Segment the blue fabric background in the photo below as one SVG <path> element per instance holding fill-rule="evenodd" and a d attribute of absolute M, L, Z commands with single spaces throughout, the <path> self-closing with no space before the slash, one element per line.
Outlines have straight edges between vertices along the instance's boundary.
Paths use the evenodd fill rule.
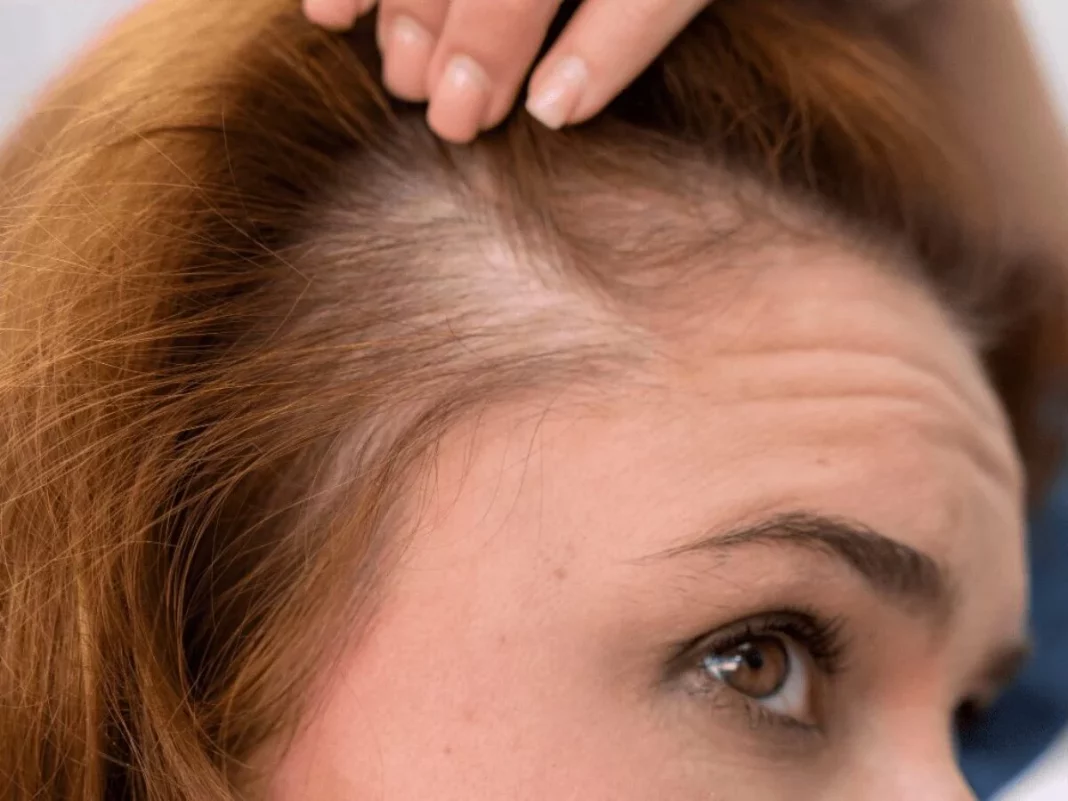
<path fill-rule="evenodd" d="M 1033 632 L 1036 648 L 1034 658 L 1015 687 L 1004 696 L 981 727 L 961 735 L 961 757 L 965 772 L 981 799 L 988 799 L 1031 765 L 1068 725 L 1068 475 L 1067 471 L 1058 481 L 1049 503 L 1032 519 L 1031 538 Z"/>

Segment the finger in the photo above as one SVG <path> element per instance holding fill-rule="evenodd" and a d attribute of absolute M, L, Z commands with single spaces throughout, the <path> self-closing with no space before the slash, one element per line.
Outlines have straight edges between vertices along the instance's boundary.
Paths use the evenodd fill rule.
<path fill-rule="evenodd" d="M 373 6 L 376 0 L 303 0 L 303 6 L 305 14 L 310 21 L 323 27 L 334 30 L 345 30 L 351 27 L 359 16 L 369 11 Z"/>
<path fill-rule="evenodd" d="M 378 21 L 378 40 L 383 59 L 383 81 L 387 89 L 400 98 L 414 102 L 425 101 L 428 97 L 427 73 L 449 10 L 450 0 L 381 0 Z"/>
<path fill-rule="evenodd" d="M 521 85 L 542 45 L 562 0 L 452 0 L 444 29 L 429 69 L 428 84 L 431 88 L 431 104 L 427 114 L 431 127 L 444 138 L 462 142 L 472 138 L 481 130 L 498 124 L 513 106 Z"/>
<path fill-rule="evenodd" d="M 557 128 L 589 119 L 600 111 L 647 67 L 707 4 L 709 0 L 588 0 L 578 11 L 556 44 L 539 65 L 532 76 L 527 110 L 549 128 Z"/>

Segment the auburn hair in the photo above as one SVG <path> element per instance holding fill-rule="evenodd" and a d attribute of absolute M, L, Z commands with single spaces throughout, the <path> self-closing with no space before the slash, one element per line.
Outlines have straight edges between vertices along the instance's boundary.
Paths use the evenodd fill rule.
<path fill-rule="evenodd" d="M 887 249 L 970 327 L 1034 476 L 1046 462 L 1052 437 L 1037 427 L 1065 357 L 1060 273 L 1043 260 L 1003 251 L 983 188 L 926 77 L 861 18 L 797 0 L 717 0 L 606 112 L 590 123 L 558 134 L 544 130 L 520 111 L 469 148 L 445 146 L 428 133 L 419 107 L 389 99 L 382 89 L 372 18 L 339 36 L 305 23 L 295 0 L 156 0 L 120 24 L 58 84 L 13 136 L 0 158 L 0 789 L 6 799 L 217 801 L 241 796 L 255 752 L 291 732 L 314 692 L 314 670 L 369 619 L 396 550 L 389 535 L 405 480 L 453 419 L 505 395 L 609 374 L 642 355 L 641 332 L 627 314 L 699 272 L 743 267 L 765 231 L 803 237 L 769 210 L 782 197 L 840 238 Z M 564 2 L 561 25 L 577 3 Z"/>

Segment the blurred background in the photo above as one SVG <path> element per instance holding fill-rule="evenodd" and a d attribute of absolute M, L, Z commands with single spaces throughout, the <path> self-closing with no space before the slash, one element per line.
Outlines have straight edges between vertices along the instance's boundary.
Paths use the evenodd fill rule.
<path fill-rule="evenodd" d="M 80 48 L 116 15 L 136 4 L 140 0 L 0 0 L 0 132 L 9 127 L 43 84 Z M 1068 126 L 1068 0 L 1017 0 L 1032 26 L 1034 40 L 1039 56 L 1047 68 L 1050 88 L 1062 109 L 1062 117 Z M 1068 801 L 1068 734 L 1067 730 L 1051 752 L 998 801 Z M 1068 665 L 1064 665 L 1064 675 L 1068 682 Z M 241 2 L 237 0 L 218 0 L 222 2 Z"/>

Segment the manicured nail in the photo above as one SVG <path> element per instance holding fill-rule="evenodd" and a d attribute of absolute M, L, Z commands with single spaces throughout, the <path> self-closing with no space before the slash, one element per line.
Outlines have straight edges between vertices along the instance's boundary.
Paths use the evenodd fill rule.
<path fill-rule="evenodd" d="M 439 135 L 450 141 L 461 143 L 471 141 L 479 132 L 490 98 L 490 86 L 488 76 L 479 64 L 467 56 L 454 56 L 448 63 L 437 86 L 434 90 L 428 112 L 428 123 Z"/>
<path fill-rule="evenodd" d="M 580 58 L 569 56 L 558 62 L 528 98 L 526 108 L 529 113 L 547 127 L 554 130 L 563 127 L 570 119 L 576 110 L 589 78 L 588 68 Z"/>
<path fill-rule="evenodd" d="M 431 33 L 414 19 L 406 16 L 399 16 L 392 22 L 383 55 L 383 80 L 387 88 L 398 97 L 414 102 L 426 100 L 428 93 L 426 82 L 428 69 L 435 47 L 435 39 Z"/>

